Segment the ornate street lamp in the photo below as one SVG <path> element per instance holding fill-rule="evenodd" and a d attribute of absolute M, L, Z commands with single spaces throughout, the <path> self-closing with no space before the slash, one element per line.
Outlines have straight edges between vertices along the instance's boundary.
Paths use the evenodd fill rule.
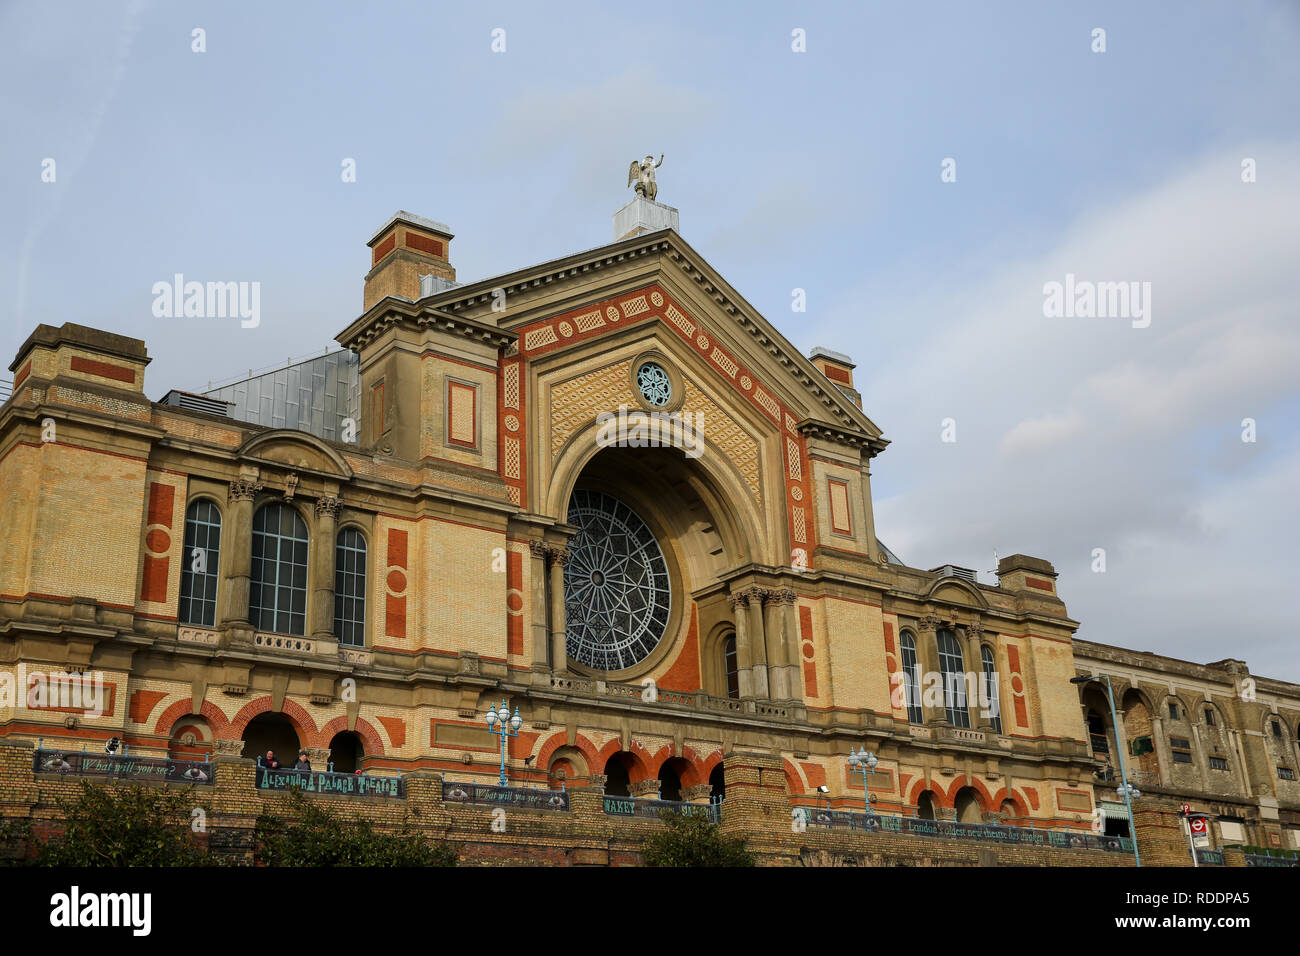
<path fill-rule="evenodd" d="M 499 785 L 503 787 L 509 786 L 506 770 L 506 755 L 507 739 L 516 736 L 522 723 L 517 706 L 512 718 L 506 702 L 503 698 L 499 710 L 493 710 L 490 705 L 485 716 L 489 731 L 498 735 L 501 739 L 500 766 L 500 778 Z"/>
<path fill-rule="evenodd" d="M 1115 792 L 1124 799 L 1129 820 L 1129 826 L 1136 866 L 1140 867 L 1141 863 L 1136 834 L 1136 826 L 1132 811 L 1132 800 L 1140 796 L 1140 790 L 1127 782 L 1123 751 L 1123 744 L 1119 736 L 1119 726 L 1111 683 L 1108 675 L 1074 677 L 1069 681 L 1074 684 L 1086 684 L 1096 679 L 1104 680 L 1106 685 L 1117 749 L 1116 751 L 1119 764 L 1121 783 Z"/>
<path fill-rule="evenodd" d="M 876 755 L 867 751 L 864 745 L 858 752 L 851 749 L 847 762 L 850 768 L 862 774 L 864 789 L 864 805 L 868 816 L 874 815 L 869 799 L 868 774 L 874 774 L 874 770 L 878 763 L 878 759 Z"/>

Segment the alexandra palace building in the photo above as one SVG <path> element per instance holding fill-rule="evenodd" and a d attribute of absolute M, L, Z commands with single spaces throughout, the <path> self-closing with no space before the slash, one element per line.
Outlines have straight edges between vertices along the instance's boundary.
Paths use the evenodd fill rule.
<path fill-rule="evenodd" d="M 11 691 L 0 703 L 0 749 L 21 775 L 0 771 L 0 815 L 40 815 L 50 803 L 43 786 L 113 737 L 144 763 L 192 760 L 261 799 L 252 759 L 271 749 L 288 764 L 305 749 L 317 775 L 441 782 L 441 801 L 499 783 L 501 742 L 483 716 L 503 703 L 520 718 L 504 759 L 508 788 L 603 800 L 610 817 L 643 801 L 720 807 L 723 824 L 766 800 L 772 839 L 808 840 L 820 821 L 849 821 L 842 839 L 891 840 L 889 853 L 1027 831 L 1092 837 L 1093 856 L 1131 865 L 1135 821 L 1187 804 L 1210 819 L 1210 853 L 1241 845 L 1257 856 L 1300 848 L 1300 686 L 1251 675 L 1241 660 L 1199 664 L 1078 639 L 1048 558 L 1017 554 L 1000 559 L 995 585 L 960 567 L 911 568 L 876 538 L 872 473 L 888 466 L 888 440 L 862 406 L 850 357 L 821 347 L 804 356 L 679 234 L 675 209 L 638 197 L 616 217 L 615 242 L 479 281 L 457 282 L 447 226 L 399 211 L 371 236 L 361 313 L 335 336 L 341 350 L 216 386 L 145 394 L 146 342 L 77 324 L 36 326 L 13 359 L 11 390 L 0 407 L 0 672 Z M 103 707 L 93 710 L 26 693 L 34 676 L 58 671 L 103 683 Z M 886 833 L 852 834 L 854 815 L 904 822 Z M 1117 791 L 1122 756 L 1126 779 L 1140 791 L 1132 816 Z M 846 758 L 865 749 L 876 761 L 866 774 Z"/>

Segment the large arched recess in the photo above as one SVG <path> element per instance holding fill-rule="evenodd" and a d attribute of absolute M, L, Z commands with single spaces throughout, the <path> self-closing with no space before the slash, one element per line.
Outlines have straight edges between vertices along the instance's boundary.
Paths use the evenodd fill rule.
<path fill-rule="evenodd" d="M 663 639 L 650 655 L 633 667 L 598 673 L 613 680 L 631 681 L 659 671 L 674 660 L 686 640 L 690 625 L 692 595 L 702 588 L 717 584 L 720 573 L 754 561 L 761 535 L 757 507 L 748 489 L 715 449 L 707 449 L 699 459 L 688 458 L 675 448 L 596 448 L 594 427 L 585 443 L 571 443 L 566 452 L 585 447 L 585 453 L 560 458 L 548 511 L 564 521 L 572 493 L 576 488 L 603 492 L 623 501 L 647 523 L 664 552 L 673 592 L 670 617 Z M 577 672 L 588 673 L 587 668 L 570 663 Z"/>
<path fill-rule="evenodd" d="M 706 421 L 702 455 L 689 459 L 679 448 L 601 448 L 597 443 L 600 426 L 594 420 L 568 439 L 555 463 L 545 505 L 545 513 L 563 521 L 573 492 L 582 478 L 591 474 L 591 467 L 598 457 L 627 456 L 621 459 L 630 466 L 632 475 L 637 475 L 636 469 L 643 469 L 645 479 L 670 477 L 684 482 L 701 504 L 717 530 L 730 566 L 764 561 L 772 552 L 764 518 L 748 486 L 724 452 L 708 441 Z"/>

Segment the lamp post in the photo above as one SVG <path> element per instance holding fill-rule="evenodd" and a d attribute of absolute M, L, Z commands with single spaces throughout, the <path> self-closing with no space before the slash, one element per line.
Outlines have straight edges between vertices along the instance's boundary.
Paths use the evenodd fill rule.
<path fill-rule="evenodd" d="M 499 710 L 494 711 L 490 705 L 485 717 L 489 731 L 498 735 L 501 740 L 500 765 L 500 786 L 505 787 L 509 785 L 506 770 L 506 755 L 507 739 L 516 736 L 522 723 L 517 706 L 512 718 L 506 702 L 503 698 Z"/>
<path fill-rule="evenodd" d="M 1136 826 L 1132 811 L 1132 799 L 1141 795 L 1139 790 L 1127 782 L 1125 765 L 1123 755 L 1123 745 L 1119 735 L 1119 727 L 1111 683 L 1108 675 L 1102 674 L 1095 677 L 1091 676 L 1076 677 L 1071 679 L 1071 684 L 1086 684 L 1095 679 L 1100 679 L 1105 681 L 1116 741 L 1116 751 L 1120 771 L 1121 783 L 1115 792 L 1124 799 L 1128 815 L 1136 867 L 1140 867 L 1141 863 L 1136 834 Z"/>
<path fill-rule="evenodd" d="M 850 768 L 862 774 L 864 789 L 864 806 L 868 816 L 874 816 L 869 799 L 868 774 L 874 774 L 874 770 L 878 763 L 878 759 L 876 755 L 867 751 L 864 745 L 858 752 L 851 749 L 847 762 Z"/>

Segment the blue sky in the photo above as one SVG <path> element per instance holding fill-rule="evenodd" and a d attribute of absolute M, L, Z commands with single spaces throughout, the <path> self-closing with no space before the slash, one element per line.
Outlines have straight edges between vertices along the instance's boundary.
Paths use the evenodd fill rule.
<path fill-rule="evenodd" d="M 1300 5 L 1246 0 L 1241 3 L 957 3 L 557 5 L 389 3 L 292 5 L 243 3 L 6 3 L 0 14 L 0 352 L 10 357 L 36 324 L 72 321 L 145 338 L 153 358 L 146 387 L 154 398 L 322 348 L 359 313 L 370 233 L 398 207 L 450 224 L 459 278 L 476 279 L 607 242 L 631 158 L 664 152 L 659 199 L 681 209 L 682 235 L 803 351 L 820 344 L 853 355 L 866 410 L 894 443 L 872 466 L 880 536 L 912 565 L 993 568 L 993 553 L 1024 552 L 1052 559 L 1080 637 L 1202 661 L 1244 657 L 1255 673 L 1300 681 L 1294 622 L 1286 610 L 1296 564 L 1300 339 Z M 262 324 L 154 318 L 151 285 L 174 275 L 262 283 Z M 1097 281 L 1152 281 L 1152 325 L 1138 330 L 1122 319 L 1045 319 L 1041 286 L 1070 272 Z M 791 289 L 807 290 L 808 313 L 791 313 Z M 940 163 L 955 158 L 957 182 L 940 182 Z M 1239 440 L 1245 417 L 1257 421 L 1257 442 Z M 44 158 L 56 160 L 57 182 L 40 182 Z M 193 28 L 206 30 L 207 52 L 191 52 Z M 793 29 L 806 30 L 807 53 L 791 52 Z M 343 159 L 356 159 L 357 182 L 341 182 Z M 1245 157 L 1256 160 L 1257 182 L 1240 182 Z M 940 441 L 943 419 L 954 418 L 958 441 Z M 492 29 L 505 29 L 506 53 L 492 53 Z M 1106 548 L 1107 572 L 1092 571 L 1093 549 Z M 1106 30 L 1106 52 L 1091 51 L 1095 27 Z"/>

